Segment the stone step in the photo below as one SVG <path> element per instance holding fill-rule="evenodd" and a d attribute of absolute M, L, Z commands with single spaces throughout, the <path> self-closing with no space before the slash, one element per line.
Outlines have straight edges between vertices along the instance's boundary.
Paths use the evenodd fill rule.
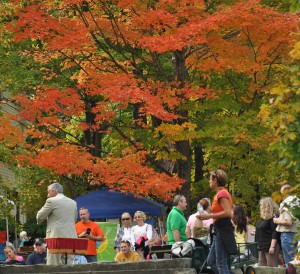
<path fill-rule="evenodd" d="M 157 269 L 137 270 L 117 270 L 91 271 L 82 271 L 78 272 L 73 270 L 72 274 L 102 274 L 106 273 L 108 274 L 112 273 L 129 274 L 151 274 L 155 273 L 160 274 L 197 274 L 196 270 L 192 268 L 190 269 L 181 269 L 172 268 L 168 269 Z M 67 274 L 71 272 L 69 272 L 57 272 L 54 274 Z M 8 272 L 2 272 L 3 268 L 0 268 L 0 273 L 3 274 L 10 273 Z M 40 272 L 29 272 L 32 274 L 40 274 Z M 52 272 L 44 272 L 44 274 L 49 274 Z M 23 272 L 19 272 L 17 273 L 21 273 Z"/>
<path fill-rule="evenodd" d="M 189 258 L 181 258 L 179 259 L 170 259 L 154 260 L 131 263 L 122 263 L 102 262 L 79 265 L 67 266 L 69 265 L 57 266 L 36 265 L 32 266 L 6 265 L 0 265 L 0 273 L 3 274 L 68 274 L 102 274 L 106 273 L 139 274 L 137 273 L 146 274 L 150 273 L 167 274 L 197 274 L 196 270 L 192 268 L 192 260 Z M 258 267 L 254 267 L 255 274 L 285 274 L 285 268 Z M 243 274 L 239 268 L 231 271 L 235 274 Z M 243 269 L 246 270 L 247 266 Z"/>
<path fill-rule="evenodd" d="M 145 274 L 150 273 L 185 273 L 187 274 L 192 273 L 196 273 L 192 267 L 192 260 L 189 258 L 182 258 L 178 259 L 169 259 L 153 260 L 129 263 L 123 263 L 103 262 L 75 265 L 50 266 L 44 265 L 23 266 L 19 265 L 0 265 L 0 274 L 25 274 L 29 273 L 31 274 L 35 273 L 40 274 L 64 274 L 73 273 L 80 274 L 87 273 L 91 274 L 102 273 L 123 273 L 121 274 L 130 273 L 141 273 Z M 187 270 L 189 272 L 183 272 Z"/>

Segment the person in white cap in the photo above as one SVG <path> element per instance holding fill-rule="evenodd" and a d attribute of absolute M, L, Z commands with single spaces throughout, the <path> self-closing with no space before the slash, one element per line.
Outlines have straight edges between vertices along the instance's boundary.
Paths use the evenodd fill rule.
<path fill-rule="evenodd" d="M 20 231 L 20 241 L 21 239 L 19 246 L 20 247 L 24 246 L 24 243 L 28 241 L 27 231 L 26 233 L 26 231 L 22 231 L 21 233 Z"/>

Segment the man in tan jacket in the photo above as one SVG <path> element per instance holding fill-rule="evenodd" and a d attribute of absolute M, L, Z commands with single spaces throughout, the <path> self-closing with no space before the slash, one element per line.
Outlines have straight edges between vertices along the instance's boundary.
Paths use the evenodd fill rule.
<path fill-rule="evenodd" d="M 37 224 L 39 224 L 46 220 L 47 222 L 46 238 L 55 238 L 59 237 L 64 238 L 77 238 L 77 235 L 75 227 L 75 223 L 77 219 L 77 205 L 75 201 L 67 197 L 63 193 L 63 188 L 61 184 L 57 183 L 54 183 L 48 186 L 48 192 L 47 199 L 45 204 L 38 212 L 36 217 L 37 219 Z M 65 264 L 65 255 L 61 254 L 49 254 L 49 251 L 47 251 L 47 265 L 61 265 Z M 74 256 L 72 255 L 68 255 L 67 264 L 73 264 Z"/>

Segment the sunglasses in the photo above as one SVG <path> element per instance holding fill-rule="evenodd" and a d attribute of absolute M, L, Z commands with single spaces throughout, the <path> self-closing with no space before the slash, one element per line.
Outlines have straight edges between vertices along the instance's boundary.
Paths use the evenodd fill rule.
<path fill-rule="evenodd" d="M 126 221 L 130 220 L 130 218 L 122 218 L 122 221 Z"/>
<path fill-rule="evenodd" d="M 217 170 L 213 171 L 210 173 L 210 174 L 214 180 L 216 177 L 217 181 L 219 179 L 219 175 Z"/>

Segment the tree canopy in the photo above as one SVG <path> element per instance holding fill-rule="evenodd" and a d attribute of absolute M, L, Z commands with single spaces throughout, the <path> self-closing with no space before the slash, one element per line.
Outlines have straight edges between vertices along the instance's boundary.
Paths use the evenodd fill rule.
<path fill-rule="evenodd" d="M 122 191 L 168 199 L 181 187 L 184 194 L 190 199 L 190 191 L 205 191 L 204 177 L 209 169 L 221 167 L 230 174 L 232 190 L 236 192 L 236 198 L 252 203 L 251 197 L 270 192 L 278 181 L 291 175 L 278 167 L 277 158 L 267 148 L 274 137 L 272 133 L 257 117 L 261 104 L 268 101 L 270 88 L 286 71 L 286 58 L 295 39 L 289 34 L 297 28 L 296 19 L 292 14 L 281 12 L 262 4 L 260 0 L 236 1 L 225 1 L 222 5 L 218 1 L 172 0 L 165 1 L 139 0 L 73 0 L 23 1 L 13 0 L 9 11 L 13 20 L 6 23 L 7 36 L 13 35 L 15 46 L 22 44 L 17 52 L 32 69 L 30 76 L 32 80 L 17 88 L 10 100 L 21 109 L 17 115 L 3 115 L 0 120 L 0 137 L 6 150 L 14 154 L 20 168 L 34 166 L 45 169 L 54 174 L 74 179 L 83 178 L 91 185 L 105 185 Z M 22 121 L 24 126 L 17 129 L 11 121 Z M 11 73 L 5 83 L 15 80 Z"/>

